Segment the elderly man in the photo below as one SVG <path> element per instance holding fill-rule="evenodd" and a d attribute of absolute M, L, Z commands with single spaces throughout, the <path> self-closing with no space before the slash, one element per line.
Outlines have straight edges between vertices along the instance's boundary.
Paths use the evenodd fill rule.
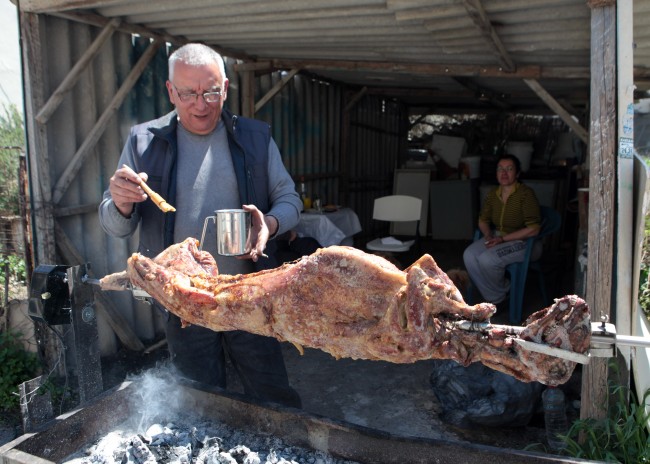
<path fill-rule="evenodd" d="M 215 234 L 206 237 L 202 248 L 214 254 L 221 274 L 243 274 L 275 266 L 275 261 L 264 256 L 265 252 L 273 257 L 271 238 L 290 230 L 298 223 L 302 205 L 293 181 L 284 166 L 277 146 L 271 136 L 269 126 L 263 122 L 236 116 L 224 109 L 228 86 L 222 57 L 208 46 L 190 43 L 175 51 L 169 58 L 169 79 L 166 84 L 170 100 L 176 109 L 160 119 L 133 126 L 99 210 L 101 226 L 109 235 L 128 238 L 139 228 L 139 252 L 152 257 L 167 247 L 188 237 L 199 237 L 206 217 L 219 209 L 244 208 L 252 213 L 254 245 L 249 255 L 237 258 L 217 255 Z M 241 380 L 246 394 L 253 398 L 300 407 L 300 397 L 290 386 L 278 341 L 239 331 L 217 332 L 194 326 L 183 328 L 177 316 L 167 313 L 166 333 L 172 361 L 183 376 L 205 383 L 226 388 L 226 355 L 230 360 Z M 162 213 L 147 196 L 139 184 L 143 180 L 175 207 L 176 213 Z"/>

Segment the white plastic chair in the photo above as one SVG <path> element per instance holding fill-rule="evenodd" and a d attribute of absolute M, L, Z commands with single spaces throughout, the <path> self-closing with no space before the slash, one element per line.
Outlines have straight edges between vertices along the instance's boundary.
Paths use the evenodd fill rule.
<path fill-rule="evenodd" d="M 416 239 L 406 241 L 399 243 L 390 243 L 391 241 L 384 240 L 377 238 L 367 243 L 366 248 L 373 251 L 390 252 L 403 252 L 408 251 L 418 238 L 419 234 L 419 225 L 421 214 L 422 200 L 415 197 L 403 195 L 391 195 L 374 199 L 373 214 L 373 220 L 392 222 L 403 222 L 416 221 Z"/>

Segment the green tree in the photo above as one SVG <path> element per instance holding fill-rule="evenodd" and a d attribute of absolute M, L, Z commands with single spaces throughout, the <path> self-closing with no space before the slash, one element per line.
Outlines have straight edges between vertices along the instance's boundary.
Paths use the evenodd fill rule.
<path fill-rule="evenodd" d="M 0 113 L 0 214 L 19 214 L 20 210 L 19 193 L 19 182 L 18 173 L 20 154 L 24 151 L 25 141 L 24 127 L 22 116 L 15 104 L 3 107 Z"/>

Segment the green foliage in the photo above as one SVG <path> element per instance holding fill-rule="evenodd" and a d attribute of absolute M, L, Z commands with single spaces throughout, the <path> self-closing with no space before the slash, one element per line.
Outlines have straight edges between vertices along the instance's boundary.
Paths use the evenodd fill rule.
<path fill-rule="evenodd" d="M 0 256 L 0 284 L 4 285 L 5 276 L 4 269 L 7 264 L 9 267 L 9 274 L 10 280 L 20 282 L 24 282 L 26 279 L 26 267 L 24 259 L 20 256 L 14 255 L 8 255 L 6 256 Z"/>
<path fill-rule="evenodd" d="M 647 261 L 649 252 L 648 248 L 649 244 L 650 231 L 648 225 L 649 218 L 646 218 L 646 225 L 643 249 L 643 259 L 640 268 L 640 280 L 638 300 L 641 308 L 644 312 L 647 318 L 650 318 L 650 284 L 649 280 L 650 276 L 650 266 Z"/>
<path fill-rule="evenodd" d="M 20 152 L 24 150 L 25 143 L 24 138 L 24 127 L 22 117 L 15 104 L 8 107 L 4 107 L 4 112 L 0 112 L 0 213 L 19 214 L 20 210 L 19 193 L 19 184 L 18 173 Z"/>
<path fill-rule="evenodd" d="M 32 353 L 25 351 L 20 341 L 21 334 L 8 331 L 10 332 L 0 332 L 0 411 L 4 411 L 14 409 L 19 406 L 18 385 L 37 376 L 39 368 L 39 363 L 36 355 Z"/>
<path fill-rule="evenodd" d="M 8 277 L 9 282 L 7 300 L 18 298 L 23 294 L 21 289 L 25 288 L 24 284 L 26 280 L 26 267 L 24 258 L 22 256 L 14 255 L 0 255 L 0 301 L 5 301 L 5 297 L 4 293 L 5 287 L 5 281 Z M 5 266 L 8 266 L 8 273 Z"/>
<path fill-rule="evenodd" d="M 650 249 L 650 215 L 645 216 L 644 233 L 644 237 L 641 250 L 642 256 L 640 268 L 639 293 L 638 298 L 640 306 L 649 320 L 650 318 Z"/>
<path fill-rule="evenodd" d="M 615 403 L 610 405 L 608 417 L 600 420 L 588 419 L 580 419 L 575 421 L 564 439 L 567 446 L 565 452 L 571 456 L 579 458 L 615 463 L 632 464 L 650 463 L 650 436 L 647 429 L 650 416 L 646 411 L 646 406 L 650 397 L 650 389 L 646 391 L 642 403 L 638 404 L 634 395 L 628 388 L 610 383 L 610 394 Z"/>

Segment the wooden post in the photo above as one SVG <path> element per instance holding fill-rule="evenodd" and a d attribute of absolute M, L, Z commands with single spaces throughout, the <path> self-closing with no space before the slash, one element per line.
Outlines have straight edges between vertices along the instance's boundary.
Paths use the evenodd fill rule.
<path fill-rule="evenodd" d="M 43 263 L 56 263 L 56 255 L 51 180 L 46 127 L 35 122 L 36 110 L 44 105 L 44 76 L 41 40 L 40 15 L 29 13 L 19 12 L 22 47 L 22 56 L 25 92 L 25 118 L 30 164 L 29 173 L 32 199 L 33 229 L 25 233 L 33 233 L 34 266 Z M 55 329 L 49 330 L 43 323 L 35 323 L 35 332 L 38 343 L 38 350 L 46 366 L 47 371 L 53 371 L 58 375 L 65 375 L 63 364 L 58 361 L 62 355 L 58 338 L 54 334 Z"/>
<path fill-rule="evenodd" d="M 242 116 L 252 118 L 255 112 L 254 107 L 255 76 L 253 71 L 243 71 L 241 74 L 241 87 L 240 91 L 241 97 L 241 106 Z"/>
<path fill-rule="evenodd" d="M 54 219 L 52 199 L 52 189 L 48 153 L 48 148 L 46 128 L 35 122 L 36 109 L 43 106 L 44 98 L 44 76 L 39 15 L 28 13 L 20 13 L 24 72 L 26 119 L 28 145 L 30 153 L 30 181 L 33 204 L 36 256 L 36 263 L 54 263 L 56 258 L 54 234 Z"/>
<path fill-rule="evenodd" d="M 591 101 L 589 161 L 589 214 L 587 282 L 587 292 L 586 299 L 591 309 L 592 319 L 598 321 L 601 316 L 610 316 L 610 306 L 613 300 L 613 259 L 615 206 L 616 198 L 616 8 L 615 1 L 593 0 L 589 2 L 591 9 Z M 581 403 L 581 418 L 605 418 L 607 410 L 607 358 L 592 358 L 589 364 L 583 369 Z"/>

